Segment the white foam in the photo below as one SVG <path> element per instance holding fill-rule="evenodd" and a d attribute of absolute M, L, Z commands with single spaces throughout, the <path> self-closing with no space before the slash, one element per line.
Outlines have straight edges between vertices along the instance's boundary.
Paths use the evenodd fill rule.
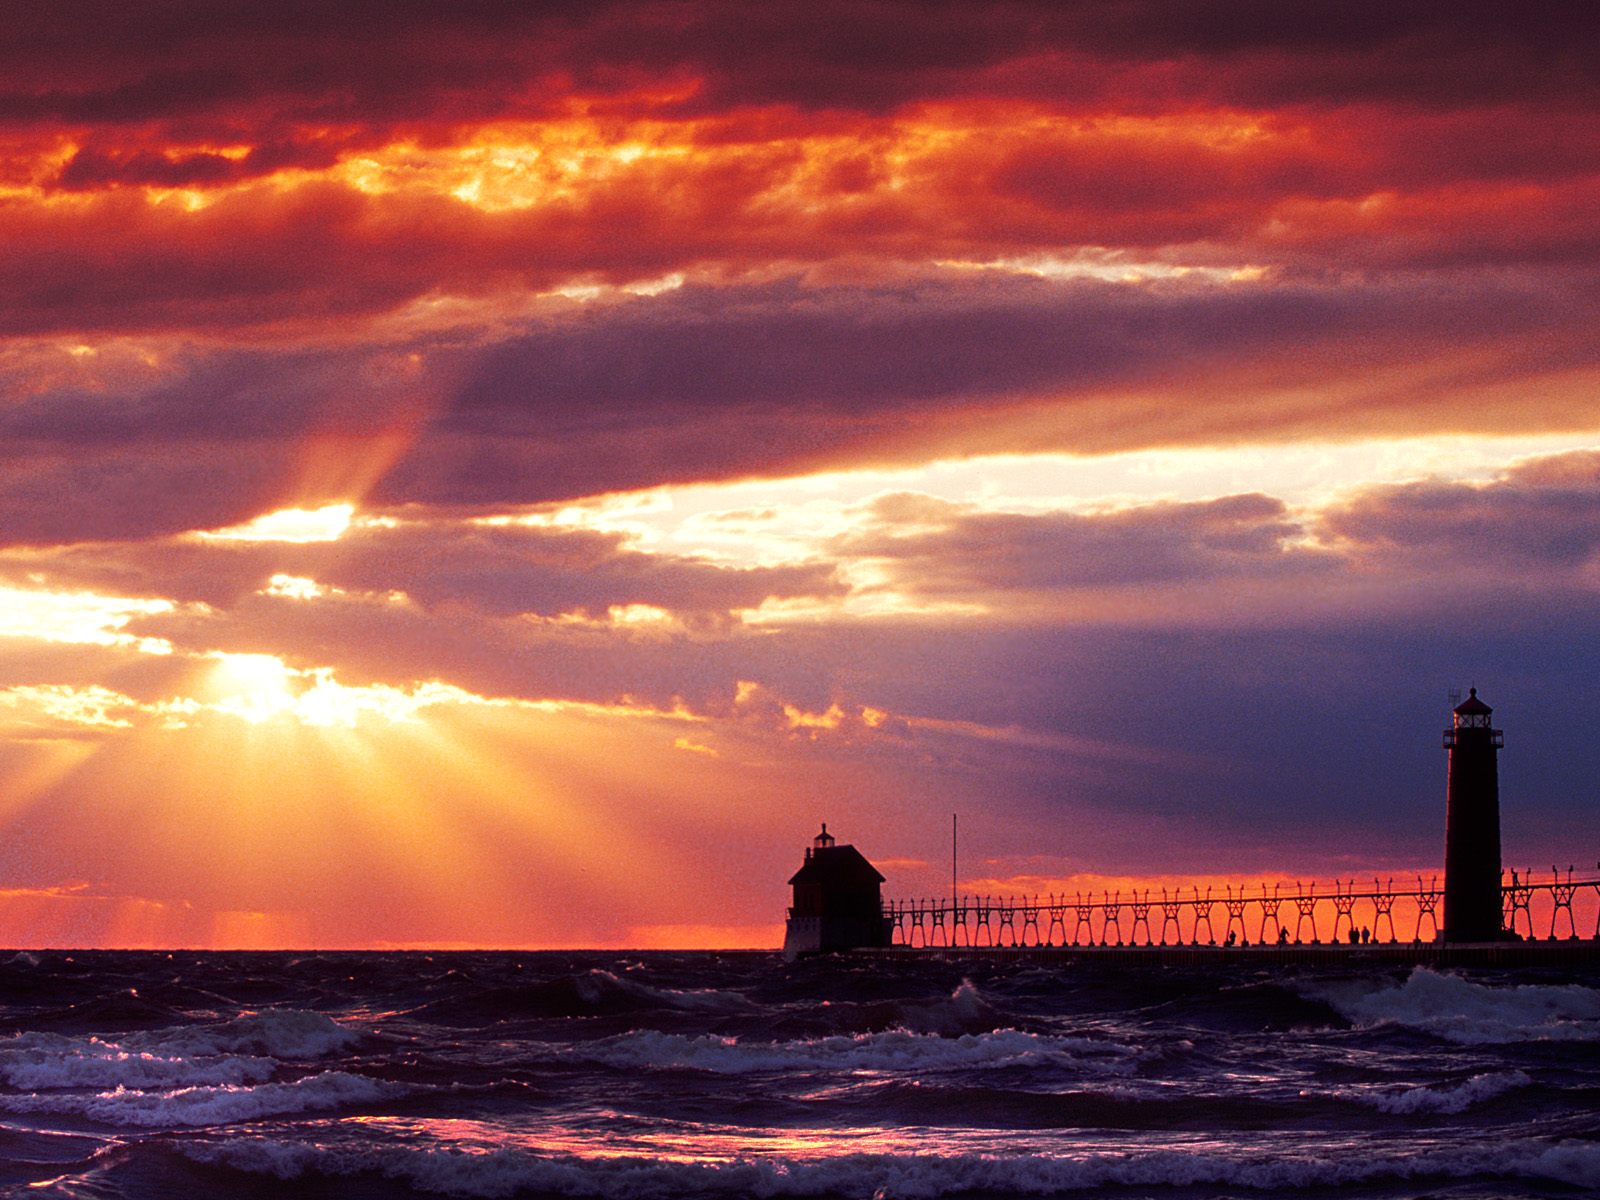
<path fill-rule="evenodd" d="M 1382 1179 L 1522 1177 L 1592 1188 L 1600 1185 L 1600 1145 L 1590 1142 L 1523 1142 L 1403 1153 L 1347 1155 L 1233 1153 L 1174 1149 L 1078 1155 L 976 1155 L 846 1154 L 805 1160 L 768 1156 L 719 1161 L 670 1161 L 645 1158 L 548 1156 L 517 1149 L 412 1147 L 391 1144 L 327 1149 L 280 1141 L 234 1137 L 225 1142 L 180 1145 L 181 1152 L 199 1161 L 293 1180 L 314 1171 L 331 1177 L 373 1172 L 431 1192 L 486 1198 L 506 1197 L 522 1192 L 608 1200 L 661 1200 L 682 1195 L 799 1196 L 834 1195 L 853 1200 L 921 1200 L 967 1192 L 1051 1195 L 1098 1187 L 1238 1187 L 1266 1190 L 1307 1189 Z"/>
<path fill-rule="evenodd" d="M 104 1124 L 147 1128 L 192 1127 L 231 1123 L 264 1117 L 366 1104 L 392 1098 L 408 1091 L 401 1085 L 341 1072 L 326 1072 L 289 1082 L 244 1086 L 231 1085 L 186 1087 L 174 1090 L 144 1090 L 121 1087 L 98 1093 L 50 1093 L 39 1095 L 0 1095 L 0 1109 L 11 1112 L 48 1113 L 82 1116 Z"/>
<path fill-rule="evenodd" d="M 71 1038 L 56 1034 L 28 1033 L 0 1043 L 0 1079 L 14 1088 L 35 1091 L 65 1088 L 155 1087 L 168 1086 L 237 1084 L 265 1081 L 278 1065 L 271 1059 L 240 1055 L 222 1055 L 187 1058 L 147 1051 L 131 1050 L 122 1045 L 95 1038 Z"/>
<path fill-rule="evenodd" d="M 920 1004 L 909 1004 L 902 1006 L 902 1022 L 905 1026 L 922 1032 L 952 1034 L 970 1030 L 975 1026 L 994 1024 L 1000 1014 L 970 979 L 964 979 L 948 998 Z"/>
<path fill-rule="evenodd" d="M 352 1046 L 360 1036 L 319 1013 L 293 1010 L 268 1010 L 222 1022 L 130 1033 L 116 1040 L 31 1032 L 0 1041 L 0 1080 L 20 1090 L 39 1091 L 68 1088 L 150 1088 L 242 1085 L 263 1082 L 273 1075 L 281 1059 L 317 1058 Z"/>
<path fill-rule="evenodd" d="M 1342 1089 L 1333 1093 L 1341 1098 L 1352 1099 L 1386 1113 L 1401 1114 L 1433 1113 L 1457 1114 L 1476 1104 L 1531 1084 L 1533 1080 L 1522 1070 L 1479 1074 L 1453 1086 L 1390 1088 Z"/>
<path fill-rule="evenodd" d="M 752 1042 L 710 1035 L 696 1036 L 640 1031 L 564 1049 L 563 1055 L 630 1069 L 691 1069 L 729 1075 L 801 1069 L 837 1071 L 934 1071 L 1005 1067 L 1018 1064 L 1062 1065 L 1097 1073 L 1130 1074 L 1137 1051 L 1118 1043 L 1090 1038 L 1051 1036 L 1011 1030 L 947 1037 L 898 1029 L 878 1033 L 776 1042 Z"/>
<path fill-rule="evenodd" d="M 1359 984 L 1326 985 L 1307 989 L 1359 1026 L 1400 1025 L 1464 1045 L 1502 1044 L 1539 1040 L 1600 1040 L 1600 992 L 1580 985 L 1523 985 L 1493 986 L 1417 967 L 1403 984 L 1375 989 Z"/>

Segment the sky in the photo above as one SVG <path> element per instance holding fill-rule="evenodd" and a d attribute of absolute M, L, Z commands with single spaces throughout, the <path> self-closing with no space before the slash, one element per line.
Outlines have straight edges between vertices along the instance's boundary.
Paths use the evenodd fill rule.
<path fill-rule="evenodd" d="M 961 816 L 960 888 L 1007 895 L 1154 881 L 1415 875 L 1441 869 L 1448 697 L 1472 684 L 1498 712 L 1506 865 L 1587 864 L 1600 856 L 1600 404 L 1599 8 L 1561 3 L 1090 0 L 1084 3 L 302 2 L 61 0 L 0 15 L 0 944 L 89 946 L 767 946 L 780 939 L 787 878 L 820 821 L 880 865 L 896 898 L 948 892 L 950 814 Z"/>

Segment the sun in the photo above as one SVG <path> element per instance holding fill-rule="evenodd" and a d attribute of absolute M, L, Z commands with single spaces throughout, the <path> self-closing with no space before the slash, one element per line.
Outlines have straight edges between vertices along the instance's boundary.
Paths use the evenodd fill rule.
<path fill-rule="evenodd" d="M 403 687 L 377 682 L 350 685 L 339 681 L 331 667 L 296 668 L 272 654 L 213 651 L 207 656 L 213 663 L 205 682 L 200 708 L 229 715 L 256 725 L 280 719 L 320 730 L 353 729 L 359 726 L 417 725 L 428 711 L 442 705 L 492 706 L 501 703 L 437 680 L 421 681 Z"/>
<path fill-rule="evenodd" d="M 294 711 L 298 701 L 294 672 L 278 657 L 269 654 L 216 652 L 211 656 L 217 661 L 208 681 L 215 697 L 211 705 L 215 710 L 235 716 L 251 724 L 259 724 Z"/>

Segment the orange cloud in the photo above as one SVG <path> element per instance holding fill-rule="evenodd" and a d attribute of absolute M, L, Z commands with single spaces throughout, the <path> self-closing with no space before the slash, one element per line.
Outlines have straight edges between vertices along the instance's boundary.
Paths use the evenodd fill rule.
<path fill-rule="evenodd" d="M 1416 438 L 1499 434 L 1502 457 L 1594 440 L 1600 128 L 1588 7 L 1362 8 L 1327 0 L 1238 8 L 1173 0 L 947 6 L 659 4 L 405 6 L 376 23 L 359 6 L 133 5 L 70 0 L 8 13 L 0 71 L 0 814 L 39 937 L 142 944 L 769 944 L 795 849 L 824 814 L 913 879 L 937 876 L 948 810 L 991 817 L 998 860 L 1056 836 L 1130 879 L 1129 846 L 1165 871 L 1229 845 L 1256 879 L 1292 840 L 1307 862 L 1341 861 L 1318 836 L 1381 827 L 1397 863 L 1436 843 L 1430 775 L 1371 728 L 1320 706 L 1339 687 L 1431 730 L 1416 684 L 1468 670 L 1589 686 L 1597 575 L 1593 463 L 1574 458 L 1429 482 Z M 935 498 L 915 476 L 844 496 L 828 478 L 762 482 L 843 469 L 1032 454 L 1039 486 L 1017 501 L 994 475 Z M 1278 447 L 1401 437 L 1377 488 L 1352 457 L 1289 496 L 1257 478 Z M 1587 818 L 1562 801 L 1595 773 L 1578 736 L 1534 784 L 1528 841 L 1546 845 Z M 741 508 L 673 526 L 674 484 L 737 480 L 751 491 Z M 1086 455 L 1149 451 L 1134 497 L 1091 483 Z M 1167 495 L 1159 450 L 1207 447 L 1215 470 Z M 1569 729 L 1524 689 L 1530 728 Z"/>
<path fill-rule="evenodd" d="M 420 135 L 318 146 L 311 159 L 273 158 L 276 174 L 244 170 L 258 150 L 144 149 L 68 162 L 69 193 L 40 184 L 17 189 L 0 223 L 11 332 L 318 326 L 353 314 L 378 315 L 426 298 L 636 283 L 675 273 L 765 272 L 774 264 L 877 263 L 878 272 L 937 261 L 986 262 L 1071 248 L 1132 252 L 1165 266 L 1246 268 L 1586 262 L 1591 250 L 1583 215 L 1595 206 L 1594 137 L 1553 138 L 1537 110 L 1474 106 L 1441 115 L 1382 107 L 1209 108 L 1179 101 L 1168 111 L 951 97 L 874 113 L 797 115 L 788 110 L 623 119 L 594 112 L 507 123 L 494 111 Z M 1502 161 L 1482 154 L 1484 144 L 1521 146 Z M 63 279 L 96 280 L 65 299 Z"/>

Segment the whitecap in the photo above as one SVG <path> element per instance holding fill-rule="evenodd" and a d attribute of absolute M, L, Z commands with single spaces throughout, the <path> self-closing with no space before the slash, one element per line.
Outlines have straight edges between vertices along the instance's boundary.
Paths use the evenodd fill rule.
<path fill-rule="evenodd" d="M 74 1038 L 48 1033 L 26 1033 L 0 1043 L 0 1080 L 16 1088 L 33 1091 L 67 1088 L 153 1087 L 168 1086 L 238 1084 L 264 1081 L 272 1075 L 277 1065 L 272 1059 L 243 1055 L 179 1056 L 129 1048 L 121 1044 L 96 1038 Z"/>
<path fill-rule="evenodd" d="M 393 1098 L 409 1090 L 401 1085 L 338 1071 L 321 1073 L 289 1082 L 255 1085 L 196 1086 L 171 1090 L 146 1090 L 122 1087 L 96 1093 L 52 1093 L 29 1095 L 0 1095 L 0 1110 L 18 1113 L 49 1113 L 79 1116 L 108 1125 L 148 1128 L 193 1127 L 232 1123 L 258 1118 L 368 1104 Z"/>
<path fill-rule="evenodd" d="M 1579 985 L 1490 985 L 1417 967 L 1402 984 L 1373 989 L 1368 985 L 1346 984 L 1322 985 L 1306 989 L 1360 1027 L 1395 1025 L 1418 1030 L 1461 1045 L 1488 1045 L 1540 1040 L 1600 1040 L 1600 991 Z"/>
<path fill-rule="evenodd" d="M 1337 1097 L 1356 1101 L 1382 1112 L 1399 1115 L 1424 1113 L 1457 1114 L 1474 1105 L 1532 1084 L 1532 1078 L 1520 1069 L 1475 1075 L 1457 1084 L 1395 1088 L 1391 1087 L 1356 1088 L 1341 1089 L 1332 1093 Z"/>
<path fill-rule="evenodd" d="M 351 1047 L 360 1036 L 320 1013 L 295 1010 L 267 1010 L 220 1022 L 129 1033 L 116 1039 L 29 1031 L 0 1041 L 0 1080 L 13 1087 L 34 1092 L 68 1088 L 111 1088 L 146 1089 L 160 1087 L 226 1086 L 259 1083 L 271 1078 L 282 1060 L 318 1058 Z"/>

